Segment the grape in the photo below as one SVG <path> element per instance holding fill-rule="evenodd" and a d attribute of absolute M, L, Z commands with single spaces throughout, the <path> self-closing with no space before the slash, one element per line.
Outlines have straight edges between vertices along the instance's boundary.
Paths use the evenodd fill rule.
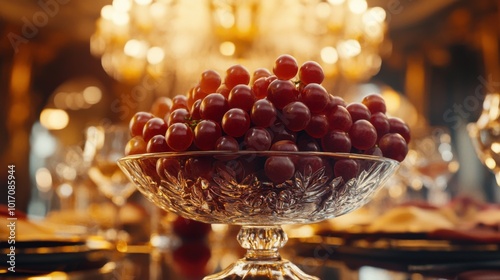
<path fill-rule="evenodd" d="M 194 142 L 197 147 L 201 150 L 214 150 L 217 141 L 222 135 L 221 129 L 218 123 L 211 120 L 201 120 L 196 126 L 194 130 Z"/>
<path fill-rule="evenodd" d="M 377 133 L 375 128 L 368 120 L 360 119 L 362 120 L 355 121 L 349 131 L 349 135 L 351 139 L 352 146 L 357 149 L 362 150 L 366 150 L 372 148 L 376 143 L 377 137 Z"/>
<path fill-rule="evenodd" d="M 346 153 L 350 152 L 351 148 L 351 140 L 346 132 L 338 130 L 332 130 L 327 133 L 321 140 L 321 144 L 323 151 L 328 152 L 333 152 Z"/>
<path fill-rule="evenodd" d="M 251 112 L 251 117 L 252 123 L 256 126 L 264 127 L 265 128 L 271 126 L 275 122 L 277 114 L 276 110 L 273 104 L 269 100 L 265 99 L 260 99 L 255 102 L 252 107 Z"/>
<path fill-rule="evenodd" d="M 216 91 L 216 93 L 220 93 L 221 94 L 227 99 L 229 95 L 230 91 L 230 90 L 226 85 L 222 84 Z"/>
<path fill-rule="evenodd" d="M 327 117 L 323 114 L 319 114 L 317 115 L 312 115 L 309 123 L 305 129 L 306 132 L 311 136 L 315 138 L 321 138 L 326 135 L 329 129 L 329 125 Z"/>
<path fill-rule="evenodd" d="M 134 114 L 129 123 L 129 130 L 132 137 L 136 136 L 140 136 L 142 137 L 143 130 L 145 123 L 154 117 L 156 117 L 154 115 L 148 112 L 138 112 Z"/>
<path fill-rule="evenodd" d="M 194 139 L 194 135 L 191 129 L 187 124 L 183 123 L 174 123 L 168 127 L 167 131 L 165 136 L 167 143 L 172 150 L 179 152 L 187 150 L 191 145 Z"/>
<path fill-rule="evenodd" d="M 201 99 L 197 99 L 193 104 L 191 108 L 190 113 L 191 120 L 199 120 L 201 119 L 200 108 L 202 100 Z"/>
<path fill-rule="evenodd" d="M 227 111 L 224 115 L 222 119 L 222 128 L 225 133 L 233 137 L 238 137 L 243 136 L 250 126 L 250 118 L 247 112 L 239 108 L 232 108 Z"/>
<path fill-rule="evenodd" d="M 156 135 L 151 138 L 147 144 L 147 152 L 150 153 L 166 152 L 171 151 L 171 150 L 167 143 L 166 144 L 165 136 L 163 135 Z"/>
<path fill-rule="evenodd" d="M 210 179 L 212 174 L 212 166 L 213 162 L 212 158 L 208 157 L 191 157 L 186 161 L 185 166 L 184 168 L 186 173 L 195 178 L 198 177 L 206 179 Z"/>
<path fill-rule="evenodd" d="M 244 144 L 247 150 L 260 151 L 264 151 L 269 150 L 272 141 L 271 136 L 268 131 L 264 128 L 258 127 L 250 127 L 252 128 L 248 129 L 245 135 L 244 140 Z"/>
<path fill-rule="evenodd" d="M 387 117 L 384 113 L 380 112 L 375 112 L 377 113 L 373 113 L 370 119 L 370 123 L 375 127 L 377 134 L 377 138 L 379 139 L 384 135 L 389 132 L 390 127 L 389 122 Z"/>
<path fill-rule="evenodd" d="M 388 119 L 390 127 L 389 132 L 392 133 L 399 133 L 405 140 L 407 144 L 409 144 L 411 139 L 410 130 L 409 126 L 405 123 L 402 119 L 394 117 L 392 117 Z"/>
<path fill-rule="evenodd" d="M 189 107 L 187 101 L 187 96 L 183 95 L 177 95 L 172 98 L 172 102 L 173 102 L 171 110 L 175 110 L 179 108 L 184 108 L 189 111 Z"/>
<path fill-rule="evenodd" d="M 354 122 L 361 119 L 368 120 L 370 119 L 371 115 L 370 111 L 369 110 L 364 104 L 356 102 L 354 102 L 347 105 L 346 108 L 350 114 L 353 122 Z"/>
<path fill-rule="evenodd" d="M 334 96 L 330 94 L 329 95 L 328 103 L 324 109 L 324 112 L 327 114 L 334 108 L 338 106 L 346 107 L 347 106 L 346 102 L 342 98 L 338 96 Z"/>
<path fill-rule="evenodd" d="M 297 138 L 297 146 L 300 151 L 321 151 L 321 148 L 317 140 L 313 138 L 313 137 L 306 133 L 301 133 Z"/>
<path fill-rule="evenodd" d="M 362 103 L 363 104 L 369 109 L 372 114 L 380 112 L 385 114 L 386 112 L 386 105 L 384 100 L 383 97 L 378 94 L 372 94 L 363 98 Z"/>
<path fill-rule="evenodd" d="M 209 93 L 206 92 L 202 90 L 200 86 L 198 86 L 194 88 L 192 92 L 193 97 L 192 98 L 193 101 L 192 102 L 205 98 Z M 189 106 L 189 101 L 188 103 L 188 108 Z M 192 107 L 192 104 L 191 105 Z"/>
<path fill-rule="evenodd" d="M 240 65 L 233 65 L 226 70 L 226 76 L 224 80 L 224 82 L 228 89 L 230 90 L 235 86 L 239 84 L 243 84 L 248 85 L 248 84 L 250 80 L 250 75 L 248 71 L 244 66 Z"/>
<path fill-rule="evenodd" d="M 296 139 L 296 132 L 291 131 L 286 128 L 282 121 L 278 120 L 276 120 L 274 124 L 267 129 L 272 137 L 272 141 L 273 143 L 281 140 L 288 140 L 295 141 Z"/>
<path fill-rule="evenodd" d="M 181 168 L 180 164 L 178 160 L 174 158 L 161 158 L 157 161 L 156 166 L 156 170 L 158 175 L 163 178 L 167 175 L 177 177 L 181 169 Z"/>
<path fill-rule="evenodd" d="M 281 151 L 298 152 L 298 148 L 294 142 L 290 140 L 281 140 L 272 144 L 270 150 L 275 151 Z M 298 161 L 299 157 L 297 156 L 290 156 L 290 158 L 295 165 Z"/>
<path fill-rule="evenodd" d="M 323 82 L 324 78 L 324 73 L 322 68 L 317 62 L 313 61 L 308 61 L 304 63 L 300 66 L 299 73 L 299 78 L 301 82 L 307 85 L 307 84 L 314 83 L 320 84 Z"/>
<path fill-rule="evenodd" d="M 268 96 L 268 88 L 271 82 L 272 82 L 277 79 L 277 77 L 273 75 L 272 76 L 266 77 L 262 77 L 256 80 L 252 85 L 252 91 L 253 91 L 256 98 L 257 99 L 262 99 Z"/>
<path fill-rule="evenodd" d="M 293 78 L 297 73 L 298 69 L 298 65 L 296 60 L 294 57 L 285 54 L 278 57 L 275 61 L 273 68 L 273 73 L 281 80 L 289 80 Z"/>
<path fill-rule="evenodd" d="M 200 114 L 203 119 L 209 119 L 220 123 L 224 114 L 229 108 L 227 100 L 222 94 L 218 93 L 211 93 L 204 98 L 200 106 Z"/>
<path fill-rule="evenodd" d="M 264 68 L 257 68 L 253 73 L 251 79 L 250 84 L 254 84 L 257 79 L 268 77 L 272 75 L 270 71 L 268 69 Z"/>
<path fill-rule="evenodd" d="M 254 103 L 256 99 L 254 94 L 249 86 L 245 85 L 237 85 L 229 92 L 228 103 L 230 108 L 240 108 L 244 110 L 245 111 L 250 112 Z"/>
<path fill-rule="evenodd" d="M 157 117 L 163 118 L 168 114 L 170 113 L 172 105 L 173 105 L 172 99 L 163 96 L 157 98 L 152 105 L 151 110 L 150 110 L 153 115 Z"/>
<path fill-rule="evenodd" d="M 126 146 L 125 149 L 125 156 L 130 155 L 146 153 L 147 149 L 147 145 L 142 136 L 134 136 L 128 141 Z"/>
<path fill-rule="evenodd" d="M 184 123 L 189 120 L 190 116 L 190 114 L 188 110 L 184 108 L 178 108 L 180 109 L 173 110 L 169 116 L 168 118 L 167 125 L 170 126 L 175 123 Z"/>
<path fill-rule="evenodd" d="M 357 162 L 355 160 L 351 159 L 340 159 L 335 163 L 334 167 L 334 171 L 335 177 L 342 177 L 344 181 L 345 182 L 346 182 L 351 179 L 356 177 L 359 172 L 359 166 Z"/>
<path fill-rule="evenodd" d="M 154 117 L 146 122 L 143 128 L 143 132 L 142 135 L 145 141 L 148 142 L 153 136 L 158 135 L 163 135 L 165 134 L 167 129 L 167 125 L 163 119 L 162 118 Z"/>
<path fill-rule="evenodd" d="M 278 79 L 273 81 L 269 84 L 267 98 L 273 103 L 276 108 L 280 110 L 284 107 L 290 103 L 298 100 L 298 95 L 299 93 L 295 86 L 291 81 L 287 80 L 280 80 Z"/>
<path fill-rule="evenodd" d="M 323 160 L 318 156 L 301 156 L 298 161 L 296 170 L 304 174 L 312 174 L 325 166 Z"/>
<path fill-rule="evenodd" d="M 390 158 L 396 160 L 400 162 L 404 160 L 408 152 L 408 147 L 407 143 L 403 137 L 398 133 L 388 133 L 380 139 L 378 144 L 381 151 L 384 157 Z"/>
<path fill-rule="evenodd" d="M 311 113 L 320 113 L 324 110 L 328 103 L 329 99 L 329 95 L 325 88 L 319 84 L 313 83 L 308 83 L 303 89 L 300 96 L 303 103 L 310 109 Z"/>
<path fill-rule="evenodd" d="M 219 74 L 216 71 L 212 70 L 206 70 L 201 74 L 200 87 L 201 91 L 205 93 L 213 93 L 218 89 L 221 84 L 221 78 Z"/>
<path fill-rule="evenodd" d="M 288 104 L 283 108 L 282 112 L 282 116 L 281 118 L 287 129 L 294 131 L 299 131 L 305 129 L 309 123 L 311 119 L 311 113 L 308 107 L 303 103 L 299 101 L 295 101 Z"/>
<path fill-rule="evenodd" d="M 326 110 L 327 114 L 326 116 L 328 121 L 329 127 L 332 130 L 341 130 L 347 132 L 349 131 L 352 125 L 353 121 L 350 114 L 345 107 L 341 106 L 342 105 L 338 105 L 334 107 L 328 112 Z"/>
<path fill-rule="evenodd" d="M 224 135 L 226 136 L 222 136 L 218 139 L 217 140 L 215 144 L 215 150 L 232 151 L 237 151 L 239 150 L 239 146 L 238 141 L 234 138 L 230 136 Z"/>
<path fill-rule="evenodd" d="M 277 184 L 281 184 L 287 180 L 291 179 L 295 172 L 295 168 L 294 164 L 290 158 L 285 156 L 270 156 L 266 161 L 264 167 L 265 173 L 268 178 L 272 181 Z"/>

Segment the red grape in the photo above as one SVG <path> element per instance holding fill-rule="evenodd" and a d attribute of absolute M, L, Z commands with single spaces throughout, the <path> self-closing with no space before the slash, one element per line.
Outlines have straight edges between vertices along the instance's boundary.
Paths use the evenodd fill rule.
<path fill-rule="evenodd" d="M 396 160 L 400 162 L 404 160 L 408 152 L 408 146 L 405 140 L 400 134 L 396 133 L 388 133 L 381 138 L 378 143 L 379 147 L 382 152 L 383 156 L 389 158 Z"/>
<path fill-rule="evenodd" d="M 230 108 L 240 108 L 249 113 L 256 99 L 256 98 L 250 87 L 247 85 L 237 85 L 229 92 L 228 103 Z"/>
<path fill-rule="evenodd" d="M 326 135 L 329 129 L 329 125 L 327 117 L 323 114 L 318 114 L 316 115 L 312 115 L 309 123 L 305 129 L 306 132 L 311 136 L 315 138 L 321 138 Z"/>
<path fill-rule="evenodd" d="M 150 112 L 157 117 L 163 118 L 168 114 L 170 113 L 173 103 L 171 99 L 167 97 L 162 96 L 157 98 L 152 105 Z"/>
<path fill-rule="evenodd" d="M 209 119 L 220 123 L 224 114 L 229 108 L 227 100 L 222 94 L 218 93 L 211 93 L 204 98 L 200 106 L 200 114 L 203 119 Z"/>
<path fill-rule="evenodd" d="M 234 138 L 230 136 L 224 135 L 226 136 L 222 136 L 218 139 L 217 140 L 215 144 L 215 150 L 230 151 L 237 151 L 239 150 L 239 146 L 238 141 Z"/>
<path fill-rule="evenodd" d="M 301 133 L 297 138 L 297 147 L 298 147 L 300 151 L 321 151 L 321 148 L 317 140 L 313 138 L 313 137 L 306 133 Z"/>
<path fill-rule="evenodd" d="M 262 77 L 256 80 L 252 85 L 252 91 L 253 91 L 256 98 L 257 99 L 261 99 L 267 97 L 268 93 L 268 88 L 271 82 L 272 82 L 277 79 L 277 77 L 273 75 L 272 76 L 266 77 Z"/>
<path fill-rule="evenodd" d="M 352 125 L 353 121 L 350 114 L 345 107 L 341 106 L 342 105 L 338 105 L 334 107 L 328 112 L 324 111 L 327 113 L 327 118 L 330 130 L 341 130 L 346 132 L 349 131 Z"/>
<path fill-rule="evenodd" d="M 227 99 L 229 95 L 230 91 L 230 90 L 226 85 L 222 84 L 216 91 L 216 93 L 220 93 L 221 94 Z"/>
<path fill-rule="evenodd" d="M 264 151 L 269 150 L 270 146 L 271 146 L 272 140 L 270 133 L 264 128 L 258 127 L 251 127 L 246 133 L 244 139 L 244 144 L 247 150 L 260 151 Z"/>
<path fill-rule="evenodd" d="M 357 162 L 355 160 L 351 159 L 340 159 L 335 163 L 334 167 L 334 171 L 335 177 L 342 177 L 344 181 L 345 182 L 346 182 L 351 179 L 356 177 L 359 172 L 359 166 Z"/>
<path fill-rule="evenodd" d="M 187 96 L 183 95 L 177 95 L 172 98 L 172 100 L 173 104 L 171 109 L 172 111 L 179 108 L 184 108 L 188 110 L 189 110 L 189 108 L 187 100 Z"/>
<path fill-rule="evenodd" d="M 175 123 L 184 123 L 188 121 L 190 117 L 190 114 L 188 110 L 184 108 L 178 108 L 180 109 L 173 110 L 169 116 L 168 120 L 167 125 L 170 126 Z"/>
<path fill-rule="evenodd" d="M 332 130 L 327 133 L 321 140 L 321 144 L 323 151 L 328 152 L 333 152 L 346 153 L 350 152 L 351 148 L 351 140 L 346 132 L 338 130 Z"/>
<path fill-rule="evenodd" d="M 292 178 L 295 172 L 295 168 L 294 164 L 290 158 L 285 156 L 270 156 L 266 161 L 264 167 L 266 176 L 272 181 L 277 184 L 280 184 Z"/>
<path fill-rule="evenodd" d="M 392 117 L 388 119 L 390 127 L 389 132 L 392 133 L 399 133 L 405 140 L 407 144 L 409 144 L 411 139 L 410 130 L 409 126 L 405 123 L 402 119 L 394 117 Z"/>
<path fill-rule="evenodd" d="M 382 96 L 378 94 L 372 94 L 363 98 L 362 103 L 363 104 L 369 109 L 372 114 L 375 113 L 380 112 L 385 114 L 386 112 L 386 105 L 384 100 Z"/>
<path fill-rule="evenodd" d="M 168 127 L 167 131 L 165 136 L 167 143 L 172 150 L 179 152 L 187 150 L 191 145 L 193 141 L 194 135 L 191 129 L 187 124 L 183 123 L 174 123 Z"/>
<path fill-rule="evenodd" d="M 360 119 L 362 120 L 355 121 L 351 127 L 349 131 L 349 135 L 351 139 L 352 146 L 357 149 L 362 150 L 366 150 L 372 148 L 376 143 L 377 137 L 377 133 L 375 128 L 368 120 Z"/>
<path fill-rule="evenodd" d="M 379 139 L 384 135 L 389 132 L 390 127 L 389 122 L 387 117 L 384 113 L 380 112 L 376 112 L 371 115 L 370 122 L 375 128 L 377 132 L 377 138 Z"/>
<path fill-rule="evenodd" d="M 243 84 L 248 85 L 250 80 L 250 75 L 248 71 L 244 66 L 240 65 L 233 65 L 226 70 L 226 76 L 224 80 L 224 82 L 228 89 L 230 89 L 230 90 L 235 86 L 239 84 Z"/>
<path fill-rule="evenodd" d="M 154 117 L 146 122 L 143 128 L 143 132 L 142 136 L 147 143 L 153 136 L 158 135 L 163 135 L 165 134 L 167 129 L 167 125 L 163 119 L 162 118 Z"/>
<path fill-rule="evenodd" d="M 292 81 L 286 80 L 280 80 L 278 79 L 273 81 L 269 84 L 267 98 L 273 103 L 276 108 L 280 110 L 288 104 L 298 100 L 298 95 L 299 93 Z"/>
<path fill-rule="evenodd" d="M 247 112 L 239 108 L 232 108 L 227 111 L 224 115 L 222 119 L 222 128 L 225 133 L 233 137 L 238 137 L 243 136 L 250 126 L 250 118 Z"/>
<path fill-rule="evenodd" d="M 191 157 L 186 161 L 185 166 L 185 172 L 194 178 L 199 177 L 206 179 L 207 179 L 211 178 L 212 172 L 212 166 L 213 162 L 212 158 L 208 157 Z"/>
<path fill-rule="evenodd" d="M 201 91 L 207 93 L 212 93 L 216 91 L 219 87 L 221 84 L 221 78 L 219 74 L 216 71 L 212 70 L 206 70 L 201 74 L 200 87 Z"/>
<path fill-rule="evenodd" d="M 343 98 L 329 94 L 328 104 L 326 106 L 324 110 L 325 113 L 327 114 L 334 108 L 338 106 L 346 107 L 347 105 Z"/>
<path fill-rule="evenodd" d="M 146 153 L 147 151 L 147 145 L 142 136 L 133 136 L 128 142 L 125 148 L 125 155 L 129 155 Z"/>
<path fill-rule="evenodd" d="M 251 117 L 252 123 L 256 126 L 264 127 L 265 128 L 271 126 L 275 122 L 277 114 L 276 110 L 273 104 L 269 100 L 265 99 L 261 99 L 256 101 L 253 105 L 251 112 Z"/>
<path fill-rule="evenodd" d="M 134 114 L 129 123 L 129 130 L 132 137 L 136 136 L 140 136 L 142 137 L 143 130 L 145 123 L 154 117 L 156 117 L 154 115 L 148 112 L 138 112 Z"/>
<path fill-rule="evenodd" d="M 308 107 L 303 103 L 299 101 L 295 101 L 288 104 L 283 108 L 282 113 L 282 120 L 286 127 L 287 128 L 292 131 L 299 131 L 305 129 L 309 123 L 311 119 L 311 113 Z"/>
<path fill-rule="evenodd" d="M 197 99 L 193 104 L 190 111 L 191 119 L 192 120 L 199 120 L 201 119 L 200 108 L 202 100 L 201 99 Z"/>
<path fill-rule="evenodd" d="M 281 80 L 289 80 L 293 78 L 297 73 L 298 69 L 298 65 L 296 60 L 293 56 L 285 54 L 280 56 L 275 60 L 275 62 L 273 68 L 273 73 Z"/>
<path fill-rule="evenodd" d="M 369 110 L 364 104 L 356 102 L 354 102 L 347 105 L 346 108 L 350 114 L 353 122 L 354 122 L 361 119 L 368 120 L 370 119 L 371 115 L 370 111 Z"/>
<path fill-rule="evenodd" d="M 313 83 L 308 83 L 303 89 L 300 96 L 303 103 L 310 109 L 311 113 L 320 113 L 324 110 L 328 103 L 329 99 L 329 95 L 325 88 L 319 84 Z"/>
<path fill-rule="evenodd" d="M 324 73 L 322 68 L 317 62 L 313 61 L 308 61 L 304 63 L 300 66 L 299 73 L 299 78 L 301 82 L 307 85 L 307 84 L 314 83 L 320 84 L 323 82 L 324 78 Z"/>
<path fill-rule="evenodd" d="M 272 144 L 270 150 L 277 151 L 286 151 L 297 152 L 298 150 L 297 146 L 296 145 L 293 141 L 289 140 L 281 140 Z"/>
<path fill-rule="evenodd" d="M 217 141 L 222 135 L 221 128 L 218 123 L 217 123 L 212 120 L 201 120 L 196 126 L 194 130 L 194 144 L 201 150 L 214 150 Z"/>
<path fill-rule="evenodd" d="M 150 153 L 166 152 L 171 151 L 171 150 L 167 143 L 166 144 L 165 136 L 163 135 L 156 135 L 151 138 L 147 144 L 147 152 Z"/>
<path fill-rule="evenodd" d="M 258 68 L 253 72 L 250 83 L 251 84 L 256 83 L 254 82 L 260 78 L 267 77 L 268 77 L 272 75 L 270 71 L 268 69 L 264 68 Z"/>

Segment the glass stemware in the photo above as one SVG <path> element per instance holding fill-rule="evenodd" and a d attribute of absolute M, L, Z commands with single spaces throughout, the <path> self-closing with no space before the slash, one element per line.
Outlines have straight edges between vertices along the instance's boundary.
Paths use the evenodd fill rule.
<path fill-rule="evenodd" d="M 366 204 L 383 183 L 394 171 L 398 165 L 396 161 L 375 156 L 318 152 L 286 152 L 268 151 L 264 152 L 246 151 L 233 152 L 213 151 L 202 152 L 162 153 L 129 156 L 119 160 L 118 164 L 143 195 L 164 210 L 174 212 L 186 218 L 208 223 L 241 225 L 237 238 L 239 243 L 247 251 L 244 258 L 231 265 L 220 273 L 205 277 L 204 280 L 226 279 L 319 279 L 304 273 L 290 261 L 281 258 L 278 250 L 286 244 L 288 238 L 281 226 L 289 224 L 300 224 L 317 222 L 345 214 Z M 274 173 L 284 174 L 285 166 L 276 166 L 272 169 L 269 162 L 285 158 L 294 161 L 296 167 L 288 178 L 277 181 Z"/>
<path fill-rule="evenodd" d="M 125 147 L 130 137 L 128 127 L 126 126 L 112 125 L 105 127 L 99 126 L 93 127 L 89 127 L 86 132 L 87 141 L 85 147 L 85 155 L 92 158 L 92 162 L 88 171 L 89 178 L 97 185 L 100 192 L 110 199 L 115 207 L 114 216 L 112 223 L 111 232 L 108 232 L 108 239 L 118 241 L 121 228 L 121 224 L 119 214 L 120 209 L 124 206 L 129 196 L 135 191 L 134 187 L 117 165 L 117 161 L 124 156 Z"/>
<path fill-rule="evenodd" d="M 414 161 L 413 164 L 418 175 L 422 180 L 428 191 L 427 199 L 429 203 L 437 205 L 442 205 L 449 201 L 449 195 L 447 191 L 447 184 L 453 174 L 457 172 L 459 168 L 459 164 L 452 146 L 450 131 L 445 127 L 430 127 L 423 136 L 417 138 L 413 141 L 412 152 L 408 154 L 408 159 Z"/>
<path fill-rule="evenodd" d="M 476 152 L 481 162 L 495 174 L 496 182 L 500 187 L 500 93 L 491 93 L 486 95 L 482 112 L 476 123 L 469 123 L 467 127 L 468 132 Z"/>

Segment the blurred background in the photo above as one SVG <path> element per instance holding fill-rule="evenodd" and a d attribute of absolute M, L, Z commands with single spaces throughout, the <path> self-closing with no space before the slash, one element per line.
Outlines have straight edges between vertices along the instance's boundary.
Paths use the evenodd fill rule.
<path fill-rule="evenodd" d="M 127 123 L 134 112 L 148 109 L 157 97 L 184 94 L 194 85 L 203 70 L 211 68 L 222 72 L 231 65 L 239 62 L 252 71 L 259 67 L 271 69 L 275 58 L 282 53 L 292 54 L 301 63 L 307 60 L 319 61 L 326 72 L 325 86 L 332 93 L 351 101 L 360 101 L 364 95 L 375 92 L 384 95 L 388 103 L 389 113 L 407 121 L 417 137 L 419 131 L 428 126 L 448 127 L 459 168 L 449 177 L 448 188 L 452 195 L 463 195 L 493 202 L 498 201 L 499 193 L 494 174 L 495 160 L 486 161 L 486 166 L 479 160 L 467 131 L 467 124 L 479 120 L 486 94 L 500 93 L 500 0 L 439 0 L 433 1 L 399 0 L 289 0 L 282 1 L 237 0 L 102 0 L 88 1 L 66 0 L 0 0 L 0 113 L 3 120 L 0 124 L 1 178 L 3 184 L 7 183 L 7 165 L 16 165 L 17 208 L 43 217 L 52 206 L 47 202 L 55 191 L 60 197 L 72 196 L 77 187 L 57 188 L 57 166 L 51 163 L 62 161 L 60 156 L 67 147 L 84 147 L 85 129 L 92 125 Z M 78 178 L 87 184 L 85 172 L 74 166 L 71 172 L 61 172 L 72 183 Z M 404 183 L 418 188 L 418 182 L 409 181 Z M 7 195 L 1 195 L 0 203 L 6 203 Z"/>

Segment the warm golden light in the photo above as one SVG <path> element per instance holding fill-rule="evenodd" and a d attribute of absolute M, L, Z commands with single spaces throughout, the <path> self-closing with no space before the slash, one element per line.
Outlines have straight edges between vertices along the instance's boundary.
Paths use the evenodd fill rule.
<path fill-rule="evenodd" d="M 348 5 L 350 11 L 356 14 L 361 14 L 366 11 L 367 7 L 368 7 L 367 4 L 366 0 L 349 0 Z"/>
<path fill-rule="evenodd" d="M 64 128 L 68 125 L 69 121 L 69 117 L 65 110 L 58 109 L 45 109 L 41 112 L 40 117 L 40 122 L 46 129 L 53 130 L 59 130 Z"/>
<path fill-rule="evenodd" d="M 128 0 L 113 0 L 112 5 L 116 10 L 120 12 L 125 13 L 129 11 L 131 7 L 131 2 Z"/>
<path fill-rule="evenodd" d="M 151 4 L 152 0 L 135 0 L 135 3 L 139 5 L 143 5 L 143 6 Z"/>
<path fill-rule="evenodd" d="M 333 5 L 340 5 L 344 3 L 346 1 L 344 0 L 328 0 L 328 4 L 329 3 Z"/>
<path fill-rule="evenodd" d="M 334 47 L 328 46 L 329 47 L 325 47 L 322 49 L 320 54 L 322 61 L 328 64 L 335 64 L 338 60 L 338 55 L 337 51 Z"/>
<path fill-rule="evenodd" d="M 50 172 L 47 168 L 43 167 L 41 168 L 40 168 L 36 171 L 35 178 L 38 190 L 42 192 L 47 192 L 51 189 L 52 185 L 52 177 Z"/>
<path fill-rule="evenodd" d="M 165 55 L 163 49 L 159 47 L 151 47 L 147 52 L 147 59 L 148 63 L 153 64 L 158 64 L 162 62 L 164 58 Z"/>
<path fill-rule="evenodd" d="M 132 39 L 128 41 L 127 42 L 124 47 L 124 53 L 129 56 L 136 58 L 141 58 L 146 56 L 147 52 L 147 45 L 144 41 L 134 40 L 136 39 Z"/>
<path fill-rule="evenodd" d="M 89 86 L 84 89 L 82 93 L 83 98 L 86 103 L 92 105 L 96 104 L 101 100 L 102 96 L 102 91 L 97 87 L 93 86 Z"/>
<path fill-rule="evenodd" d="M 351 58 L 356 56 L 360 54 L 361 52 L 361 46 L 360 44 L 357 40 L 351 39 L 339 43 L 337 47 L 338 52 L 340 57 L 345 58 Z"/>
<path fill-rule="evenodd" d="M 220 48 L 219 49 L 221 54 L 225 56 L 230 56 L 234 55 L 236 48 L 234 44 L 235 43 L 229 42 L 231 41 L 227 41 L 220 44 Z"/>

